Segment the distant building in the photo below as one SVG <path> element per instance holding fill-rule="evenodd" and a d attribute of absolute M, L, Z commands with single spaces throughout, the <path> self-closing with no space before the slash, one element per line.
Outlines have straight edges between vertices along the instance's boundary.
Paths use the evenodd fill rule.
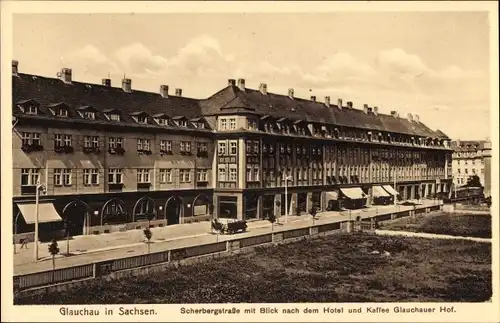
<path fill-rule="evenodd" d="M 451 184 L 451 139 L 441 132 L 431 130 L 420 121 L 417 114 L 401 118 L 396 111 L 385 114 L 365 104 L 363 109 L 356 109 L 351 102 L 332 104 L 327 96 L 322 103 L 314 97 L 306 99 L 295 97 L 292 88 L 285 96 L 268 92 L 266 83 L 255 89 L 246 88 L 244 79 L 230 79 L 224 88 L 206 99 L 186 98 L 178 88 L 173 95 L 164 84 L 157 93 L 134 90 L 130 79 L 124 78 L 120 87 L 112 87 L 110 79 L 103 79 L 102 85 L 73 81 L 71 70 L 65 68 L 54 78 L 19 73 L 17 61 L 13 61 L 12 69 L 13 95 L 13 208 L 17 232 L 33 232 L 35 191 L 37 181 L 46 186 L 46 193 L 40 199 L 40 234 L 61 230 L 61 219 L 69 220 L 71 235 L 102 233 L 140 228 L 153 217 L 152 225 L 159 226 L 208 220 L 212 209 L 214 217 L 232 217 L 248 220 L 265 218 L 267 214 L 284 215 L 286 205 L 290 214 L 308 211 L 315 204 L 319 212 L 335 209 L 340 206 L 352 208 L 372 203 L 378 197 L 392 197 L 396 192 L 404 199 L 415 199 L 449 191 Z M 288 188 L 285 201 L 285 184 Z"/>
<path fill-rule="evenodd" d="M 452 142 L 453 154 L 452 169 L 453 179 L 453 183 L 458 186 L 461 186 L 466 184 L 469 177 L 476 175 L 479 177 L 481 183 L 484 187 L 485 195 L 489 197 L 491 188 L 491 142 L 483 140 L 484 141 L 464 141 L 458 140 Z"/>

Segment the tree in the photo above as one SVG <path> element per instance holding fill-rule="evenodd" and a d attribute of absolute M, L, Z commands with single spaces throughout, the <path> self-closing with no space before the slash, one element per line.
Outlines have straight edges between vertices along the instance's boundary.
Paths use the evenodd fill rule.
<path fill-rule="evenodd" d="M 52 259 L 53 271 L 55 271 L 55 256 L 59 253 L 60 249 L 59 249 L 57 241 L 54 239 L 52 239 L 52 241 L 48 248 L 49 252 L 52 256 Z"/>
<path fill-rule="evenodd" d="M 277 207 L 279 210 L 278 212 L 281 214 L 281 208 L 280 210 L 281 205 L 281 201 L 277 200 L 279 201 L 275 201 L 277 202 L 275 203 Z M 274 214 L 275 220 L 277 220 L 277 223 L 279 223 L 279 220 L 277 216 L 276 218 L 276 214 L 275 216 Z"/>
<path fill-rule="evenodd" d="M 152 237 L 152 232 L 149 227 L 145 229 L 144 228 L 143 232 L 147 240 L 148 251 L 148 255 L 150 252 L 150 241 Z"/>
<path fill-rule="evenodd" d="M 268 215 L 268 220 L 272 225 L 272 233 L 274 229 L 274 224 L 276 221 L 276 217 L 275 215 L 271 213 L 271 214 Z"/>
<path fill-rule="evenodd" d="M 467 182 L 463 187 L 483 187 L 481 184 L 480 179 L 478 175 L 473 175 L 468 177 Z"/>
<path fill-rule="evenodd" d="M 314 226 L 316 218 L 317 212 L 317 207 L 313 205 L 310 210 L 310 214 L 312 215 L 313 222 L 313 226 Z"/>
<path fill-rule="evenodd" d="M 211 233 L 213 233 L 213 222 L 214 206 L 211 202 L 208 206 L 208 211 L 210 216 L 211 228 Z"/>
<path fill-rule="evenodd" d="M 211 224 L 212 230 L 215 230 L 217 235 L 216 238 L 216 242 L 218 242 L 218 240 L 219 234 L 224 233 L 225 227 L 224 229 L 224 225 L 220 222 L 219 222 L 217 218 L 212 221 L 211 220 Z"/>
<path fill-rule="evenodd" d="M 151 226 L 150 222 L 155 219 L 155 214 L 153 212 L 149 212 L 147 215 L 148 223 L 148 228 L 151 228 Z"/>
<path fill-rule="evenodd" d="M 66 247 L 66 255 L 69 256 L 69 248 L 70 236 L 70 232 L 69 227 L 70 229 L 70 223 L 69 218 L 65 218 L 64 221 L 64 228 L 66 235 L 67 240 Z"/>

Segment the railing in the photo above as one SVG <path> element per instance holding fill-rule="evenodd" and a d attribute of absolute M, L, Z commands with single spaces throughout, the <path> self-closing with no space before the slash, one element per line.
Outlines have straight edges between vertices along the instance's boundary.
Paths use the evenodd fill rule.
<path fill-rule="evenodd" d="M 343 221 L 318 225 L 263 234 L 251 237 L 237 238 L 226 241 L 187 247 L 130 257 L 110 260 L 94 263 L 23 275 L 14 276 L 14 290 L 19 291 L 28 289 L 45 287 L 57 284 L 72 282 L 84 279 L 92 279 L 112 274 L 116 272 L 125 271 L 148 266 L 165 264 L 195 257 L 231 251 L 237 249 L 260 245 L 285 240 L 315 235 L 322 233 L 349 230 L 354 224 L 354 229 L 371 230 L 375 227 L 372 220 L 383 221 L 421 213 L 425 213 L 440 209 L 441 205 L 436 205 L 407 210 L 372 216 L 370 221 Z"/>

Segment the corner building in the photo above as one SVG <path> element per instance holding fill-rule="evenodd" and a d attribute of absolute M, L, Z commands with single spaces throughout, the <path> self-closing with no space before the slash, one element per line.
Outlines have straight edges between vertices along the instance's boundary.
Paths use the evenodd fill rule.
<path fill-rule="evenodd" d="M 294 97 L 292 88 L 287 95 L 270 94 L 262 83 L 259 90 L 245 88 L 245 80 L 229 80 L 227 86 L 209 98 L 202 100 L 184 97 L 180 88 L 172 96 L 167 85 L 161 85 L 157 94 L 132 89 L 132 80 L 124 78 L 120 87 L 112 87 L 110 79 L 104 79 L 100 85 L 73 81 L 71 69 L 62 69 L 55 78 L 19 73 L 17 60 L 12 62 L 13 100 L 13 202 L 14 232 L 28 237 L 34 230 L 36 183 L 45 184 L 46 192 L 40 195 L 39 211 L 40 239 L 49 239 L 64 232 L 63 222 L 67 222 L 71 235 L 92 234 L 142 228 L 151 220 L 153 226 L 203 221 L 210 219 L 210 205 L 214 205 L 214 216 L 244 219 L 261 219 L 271 212 L 285 215 L 285 204 L 289 207 L 288 215 L 307 211 L 314 204 L 320 211 L 362 207 L 373 203 L 379 196 L 390 196 L 395 189 L 401 199 L 416 199 L 447 191 L 451 183 L 451 158 L 450 139 L 440 131 L 433 131 L 420 122 L 418 116 L 402 118 L 393 110 L 390 115 L 379 113 L 377 107 L 364 106 L 363 110 L 354 109 L 351 102 L 331 104 L 329 96 L 319 103 L 314 96 L 309 100 Z"/>

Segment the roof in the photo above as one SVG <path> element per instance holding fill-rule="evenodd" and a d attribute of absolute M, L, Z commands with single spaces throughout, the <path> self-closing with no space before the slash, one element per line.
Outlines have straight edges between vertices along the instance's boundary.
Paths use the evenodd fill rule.
<path fill-rule="evenodd" d="M 141 111 L 151 115 L 163 113 L 169 116 L 185 116 L 189 118 L 202 117 L 201 110 L 197 99 L 169 95 L 166 99 L 157 93 L 133 90 L 130 94 L 120 88 L 94 84 L 90 84 L 73 81 L 70 85 L 57 78 L 50 78 L 21 73 L 12 77 L 13 87 L 14 114 L 22 112 L 16 105 L 28 100 L 35 100 L 40 104 L 39 111 L 47 117 L 52 117 L 52 113 L 48 111 L 47 107 L 62 103 L 69 107 L 69 118 L 78 118 L 77 109 L 86 106 L 91 106 L 98 111 L 96 120 L 107 120 L 102 113 L 115 110 L 121 112 L 121 123 L 127 122 L 136 123 L 131 116 Z"/>
<path fill-rule="evenodd" d="M 469 152 L 473 152 L 484 149 L 486 141 L 485 140 L 473 141 L 463 141 L 459 140 L 461 141 L 452 141 L 451 146 L 451 147 L 454 151 Z"/>
<path fill-rule="evenodd" d="M 239 110 L 243 108 L 247 111 L 260 115 L 269 115 L 276 118 L 288 118 L 294 120 L 305 120 L 309 122 L 327 123 L 341 126 L 383 131 L 427 137 L 449 139 L 444 133 L 432 130 L 422 123 L 379 113 L 366 113 L 362 110 L 345 107 L 339 109 L 337 105 L 327 106 L 323 103 L 299 98 L 292 98 L 288 96 L 268 92 L 264 95 L 260 91 L 247 88 L 243 91 L 237 86 L 230 85 L 208 98 L 200 102 L 204 115 L 215 115 L 220 114 L 229 109 Z"/>

